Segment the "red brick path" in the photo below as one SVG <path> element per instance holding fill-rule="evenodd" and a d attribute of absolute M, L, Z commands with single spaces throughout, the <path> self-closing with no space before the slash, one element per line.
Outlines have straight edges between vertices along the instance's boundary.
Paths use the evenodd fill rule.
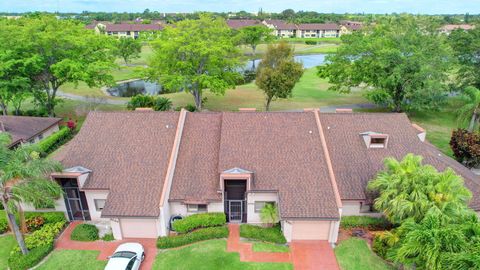
<path fill-rule="evenodd" d="M 73 230 L 77 225 L 83 222 L 74 221 L 68 226 L 56 242 L 55 249 L 83 250 L 96 250 L 101 251 L 97 259 L 100 260 L 107 260 L 108 256 L 112 255 L 116 248 L 121 244 L 127 242 L 137 242 L 143 245 L 145 252 L 145 260 L 143 261 L 140 270 L 149 270 L 151 269 L 157 253 L 156 243 L 156 239 L 132 239 L 134 238 L 113 241 L 109 242 L 102 241 L 86 242 L 74 241 L 70 239 L 71 234 Z"/>
<path fill-rule="evenodd" d="M 238 252 L 240 255 L 240 260 L 247 262 L 286 262 L 293 263 L 294 269 L 299 270 L 340 270 L 334 253 L 327 241 L 292 241 L 291 245 L 291 252 L 283 253 L 277 252 L 273 253 L 269 252 L 254 252 L 252 248 L 252 243 L 248 243 L 240 242 L 239 225 L 237 224 L 229 224 L 229 236 L 227 242 L 227 251 L 232 252 Z"/>

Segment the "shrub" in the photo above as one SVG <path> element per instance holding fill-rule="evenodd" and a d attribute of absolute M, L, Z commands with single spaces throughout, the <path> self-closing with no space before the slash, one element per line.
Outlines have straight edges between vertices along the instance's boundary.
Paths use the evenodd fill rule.
<path fill-rule="evenodd" d="M 246 224 L 242 224 L 240 227 L 240 236 L 245 238 L 263 241 L 281 244 L 285 244 L 286 240 L 283 234 L 279 225 L 270 228 L 266 228 L 258 226 Z"/>
<path fill-rule="evenodd" d="M 76 226 L 71 235 L 71 240 L 82 241 L 94 241 L 99 239 L 99 237 L 98 233 L 99 233 L 98 229 L 95 225 L 89 224 L 81 224 L 77 226 Z"/>
<path fill-rule="evenodd" d="M 172 103 L 170 99 L 163 97 L 157 97 L 154 102 L 153 109 L 156 111 L 167 111 L 171 109 L 172 107 Z"/>
<path fill-rule="evenodd" d="M 307 45 L 317 45 L 317 41 L 313 40 L 306 40 L 305 43 Z"/>
<path fill-rule="evenodd" d="M 159 237 L 157 241 L 157 247 L 161 249 L 173 248 L 185 245 L 192 243 L 211 239 L 224 238 L 228 237 L 229 232 L 227 227 L 223 226 L 219 227 L 215 227 L 199 229 L 195 231 L 189 233 L 173 236 Z"/>
<path fill-rule="evenodd" d="M 9 227 L 7 219 L 3 216 L 0 216 L 0 234 L 2 234 L 8 231 Z M 2 215 L 4 215 L 4 213 L 0 213 Z"/>
<path fill-rule="evenodd" d="M 56 236 L 62 230 L 65 225 L 65 222 L 59 222 L 55 223 L 45 224 L 41 229 L 37 230 L 30 234 L 25 237 L 25 242 L 27 249 L 31 250 L 38 247 L 46 245 L 53 245 Z M 18 245 L 14 250 L 14 252 L 20 251 Z"/>
<path fill-rule="evenodd" d="M 382 217 L 378 218 L 377 217 L 359 216 L 343 216 L 341 220 L 340 226 L 344 229 L 359 228 L 363 228 L 371 230 L 385 230 L 391 228 L 392 226 L 386 219 Z"/>
<path fill-rule="evenodd" d="M 135 110 L 137 108 L 150 108 L 154 106 L 154 97 L 149 95 L 140 95 L 142 94 L 133 96 L 127 104 L 127 109 L 131 110 Z"/>
<path fill-rule="evenodd" d="M 73 136 L 72 130 L 68 128 L 64 127 L 61 128 L 61 129 L 50 136 L 38 142 L 38 145 L 43 154 L 46 155 L 52 152 L 65 143 L 70 140 Z"/>
<path fill-rule="evenodd" d="M 104 241 L 111 241 L 115 240 L 115 239 L 112 233 L 107 233 L 109 234 L 105 234 L 101 239 Z"/>
<path fill-rule="evenodd" d="M 35 217 L 41 217 L 44 219 L 44 223 L 47 224 L 62 222 L 66 223 L 67 221 L 64 212 L 53 211 L 51 212 L 25 212 L 25 219 L 29 219 Z"/>
<path fill-rule="evenodd" d="M 179 220 L 173 223 L 173 227 L 176 232 L 182 233 L 186 233 L 198 228 L 203 228 L 219 226 L 226 224 L 226 218 L 225 213 L 202 213 L 200 214 L 196 214 L 188 216 L 181 220 Z"/>
<path fill-rule="evenodd" d="M 28 231 L 32 232 L 37 230 L 41 228 L 44 225 L 45 221 L 43 217 L 41 216 L 37 216 L 27 219 L 26 220 L 26 224 Z"/>
<path fill-rule="evenodd" d="M 475 167 L 480 165 L 480 132 L 469 132 L 463 129 L 459 129 L 452 132 L 452 136 L 450 141 L 450 145 L 456 159 L 458 161 L 462 163 L 466 166 L 470 168 Z"/>
<path fill-rule="evenodd" d="M 195 112 L 197 109 L 195 105 L 191 104 L 187 104 L 184 108 L 186 110 L 190 112 Z"/>
<path fill-rule="evenodd" d="M 375 234 L 374 237 L 372 244 L 372 250 L 379 256 L 384 259 L 385 259 L 389 248 L 385 241 L 382 239 L 382 235 L 380 234 Z"/>
<path fill-rule="evenodd" d="M 47 245 L 41 246 L 30 250 L 30 251 L 27 255 L 23 255 L 20 251 L 15 251 L 11 253 L 8 259 L 8 265 L 11 270 L 25 270 L 31 268 L 36 265 L 46 257 L 53 249 L 53 243 Z"/>

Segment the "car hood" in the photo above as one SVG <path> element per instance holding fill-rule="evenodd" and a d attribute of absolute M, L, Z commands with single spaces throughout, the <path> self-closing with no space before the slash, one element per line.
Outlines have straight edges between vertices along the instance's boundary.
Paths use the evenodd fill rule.
<path fill-rule="evenodd" d="M 127 266 L 130 260 L 131 259 L 123 258 L 112 258 L 110 259 L 109 259 L 108 263 L 105 268 L 104 270 L 113 270 L 126 269 Z"/>

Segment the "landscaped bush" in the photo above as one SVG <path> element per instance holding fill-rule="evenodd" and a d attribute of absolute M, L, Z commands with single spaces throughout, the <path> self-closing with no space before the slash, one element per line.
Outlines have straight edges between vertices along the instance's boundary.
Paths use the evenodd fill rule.
<path fill-rule="evenodd" d="M 11 270 L 25 270 L 31 268 L 36 265 L 46 257 L 53 249 L 53 242 L 52 244 L 41 246 L 30 250 L 30 251 L 27 255 L 23 255 L 20 251 L 15 251 L 11 253 L 8 259 L 8 265 Z"/>
<path fill-rule="evenodd" d="M 45 138 L 39 142 L 38 141 L 38 145 L 43 154 L 46 155 L 54 151 L 71 139 L 73 136 L 72 130 L 66 127 L 62 127 L 60 130 Z"/>
<path fill-rule="evenodd" d="M 480 132 L 469 132 L 463 129 L 459 129 L 452 132 L 452 136 L 450 141 L 450 145 L 456 159 L 458 161 L 462 163 L 469 168 L 479 166 L 480 164 Z"/>
<path fill-rule="evenodd" d="M 172 103 L 170 99 L 163 97 L 156 97 L 149 95 L 137 95 L 133 97 L 132 97 L 130 101 L 127 103 L 127 109 L 131 110 L 135 110 L 137 108 L 151 108 L 156 111 L 167 111 L 171 109 L 172 105 Z"/>
<path fill-rule="evenodd" d="M 48 255 L 53 248 L 55 238 L 61 231 L 65 227 L 65 222 L 61 222 L 53 223 L 46 224 L 40 229 L 36 231 L 25 237 L 25 243 L 27 248 L 30 252 L 26 255 L 22 254 L 19 247 L 17 246 L 13 249 L 8 260 L 8 264 L 11 270 L 23 270 L 28 269 L 34 266 L 40 262 L 44 257 Z"/>
<path fill-rule="evenodd" d="M 115 239 L 112 233 L 107 233 L 109 234 L 105 234 L 101 239 L 104 241 L 111 241 L 115 240 Z"/>
<path fill-rule="evenodd" d="M 94 241 L 99 239 L 99 237 L 98 233 L 99 233 L 98 229 L 95 225 L 89 224 L 81 224 L 77 226 L 76 226 L 71 235 L 71 240 L 82 241 Z"/>
<path fill-rule="evenodd" d="M 8 231 L 9 228 L 7 218 L 6 220 L 5 214 L 4 212 L 0 212 L 0 234 L 2 234 Z"/>
<path fill-rule="evenodd" d="M 25 212 L 25 219 L 27 220 L 34 217 L 41 217 L 44 219 L 44 223 L 47 224 L 62 222 L 66 223 L 67 221 L 64 212 L 54 211 L 50 212 Z"/>
<path fill-rule="evenodd" d="M 192 243 L 211 239 L 224 238 L 228 237 L 229 232 L 227 227 L 223 226 L 219 227 L 215 227 L 199 229 L 195 231 L 189 233 L 173 236 L 159 237 L 157 241 L 157 247 L 161 249 L 173 248 L 185 245 Z"/>
<path fill-rule="evenodd" d="M 378 234 L 375 234 L 372 244 L 372 250 L 379 256 L 384 259 L 386 258 L 387 252 L 389 247 L 383 239 L 381 233 L 376 233 Z"/>
<path fill-rule="evenodd" d="M 392 226 L 385 218 L 381 217 L 377 218 L 378 217 L 358 216 L 343 216 L 341 220 L 340 226 L 344 229 L 359 228 L 363 228 L 371 230 L 385 230 L 391 228 Z"/>
<path fill-rule="evenodd" d="M 283 234 L 279 225 L 274 227 L 266 228 L 258 226 L 246 224 L 242 224 L 240 227 L 240 236 L 245 238 L 263 241 L 281 244 L 285 244 L 286 240 Z"/>
<path fill-rule="evenodd" d="M 196 214 L 188 216 L 181 220 L 179 220 L 173 223 L 173 227 L 176 232 L 181 233 L 186 233 L 198 228 L 205 228 L 210 227 L 221 226 L 226 223 L 226 218 L 225 213 L 202 213 L 200 214 Z"/>
<path fill-rule="evenodd" d="M 172 107 L 172 102 L 170 99 L 163 97 L 157 97 L 154 102 L 153 109 L 156 111 L 169 111 Z"/>
<path fill-rule="evenodd" d="M 39 229 L 45 224 L 45 220 L 43 217 L 39 216 L 37 216 L 27 219 L 26 220 L 26 225 L 29 232 L 31 232 L 35 231 Z"/>
<path fill-rule="evenodd" d="M 306 40 L 305 43 L 307 45 L 317 45 L 317 41 L 313 40 Z"/>

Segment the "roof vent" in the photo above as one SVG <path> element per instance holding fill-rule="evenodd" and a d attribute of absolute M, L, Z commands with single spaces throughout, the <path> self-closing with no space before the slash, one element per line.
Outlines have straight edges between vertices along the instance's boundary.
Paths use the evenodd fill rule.
<path fill-rule="evenodd" d="M 335 112 L 338 113 L 353 113 L 353 110 L 352 109 L 344 108 L 339 108 L 335 109 Z"/>
<path fill-rule="evenodd" d="M 374 132 L 369 131 L 369 132 L 360 133 L 368 149 L 369 148 L 387 148 L 389 136 L 390 135 L 386 134 Z"/>
<path fill-rule="evenodd" d="M 239 108 L 239 112 L 256 112 L 256 108 Z"/>

